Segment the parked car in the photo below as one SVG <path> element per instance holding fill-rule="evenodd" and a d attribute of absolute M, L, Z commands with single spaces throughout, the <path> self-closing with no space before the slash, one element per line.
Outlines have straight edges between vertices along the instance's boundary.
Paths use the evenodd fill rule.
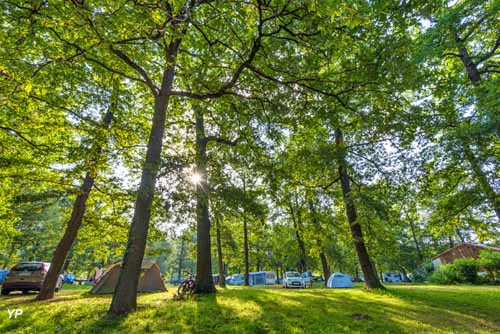
<path fill-rule="evenodd" d="M 313 282 L 323 282 L 325 281 L 323 277 L 319 276 L 313 276 L 312 279 Z"/>
<path fill-rule="evenodd" d="M 302 278 L 303 276 L 305 286 L 309 286 L 312 287 L 313 277 L 311 272 L 309 271 L 307 271 L 302 273 Z"/>
<path fill-rule="evenodd" d="M 19 263 L 11 269 L 5 281 L 2 286 L 1 293 L 3 295 L 7 295 L 13 291 L 21 291 L 26 294 L 30 291 L 39 291 L 48 271 L 50 267 L 50 263 L 42 262 L 29 262 L 25 261 Z M 59 275 L 55 290 L 56 292 L 60 290 L 62 286 L 64 278 L 63 275 Z"/>
<path fill-rule="evenodd" d="M 294 287 L 301 288 L 305 288 L 305 283 L 304 279 L 300 273 L 293 271 L 288 271 L 290 272 L 285 272 L 285 275 L 283 279 L 283 287 L 286 288 L 290 288 Z"/>

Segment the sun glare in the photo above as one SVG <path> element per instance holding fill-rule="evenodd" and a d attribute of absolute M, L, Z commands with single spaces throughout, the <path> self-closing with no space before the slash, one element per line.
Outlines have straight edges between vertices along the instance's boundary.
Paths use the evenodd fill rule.
<path fill-rule="evenodd" d="M 194 174 L 191 174 L 189 178 L 191 183 L 195 184 L 199 184 L 202 180 L 202 176 L 201 175 L 197 173 L 192 173 Z"/>

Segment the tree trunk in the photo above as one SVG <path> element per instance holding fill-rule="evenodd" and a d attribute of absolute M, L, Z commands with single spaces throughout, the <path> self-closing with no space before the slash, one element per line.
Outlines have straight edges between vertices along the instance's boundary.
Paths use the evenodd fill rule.
<path fill-rule="evenodd" d="M 351 230 L 351 234 L 353 239 L 360 264 L 364 275 L 366 288 L 373 289 L 383 288 L 378 278 L 365 245 L 361 227 L 358 221 L 356 209 L 352 192 L 350 186 L 350 181 L 347 169 L 345 146 L 342 133 L 340 129 L 335 129 L 335 135 L 337 150 L 337 155 L 338 169 L 346 212 L 348 222 Z"/>
<path fill-rule="evenodd" d="M 185 242 L 184 235 L 181 240 L 181 247 L 179 256 L 178 269 L 178 280 L 181 281 L 182 279 L 182 272 L 184 253 L 184 246 Z"/>
<path fill-rule="evenodd" d="M 461 59 L 468 76 L 471 82 L 475 85 L 477 85 L 481 79 L 480 73 L 478 69 L 476 64 L 474 63 L 470 57 L 466 48 L 464 47 L 460 47 L 459 50 L 460 59 Z"/>
<path fill-rule="evenodd" d="M 417 252 L 418 255 L 421 263 L 422 263 L 424 259 L 423 256 L 422 252 L 420 248 L 419 243 L 417 239 L 415 229 L 414 224 L 411 218 L 410 217 L 409 222 L 412 234 L 412 237 L 414 241 Z"/>
<path fill-rule="evenodd" d="M 219 286 L 222 288 L 226 287 L 225 282 L 224 268 L 223 259 L 222 248 L 220 230 L 220 223 L 219 219 L 215 219 L 216 229 L 217 252 L 218 256 L 218 262 L 219 282 Z"/>
<path fill-rule="evenodd" d="M 330 277 L 331 273 L 325 253 L 322 250 L 319 255 L 321 261 L 324 278 L 325 279 L 324 284 L 326 286 L 328 278 Z"/>
<path fill-rule="evenodd" d="M 197 105 L 194 109 L 196 121 L 196 172 L 199 176 L 200 180 L 196 186 L 197 240 L 197 266 L 196 285 L 195 292 L 199 294 L 214 293 L 215 289 L 213 282 L 212 270 L 211 253 L 210 223 L 209 212 L 208 184 L 207 165 L 208 159 L 206 151 L 207 141 L 205 135 L 203 114 Z"/>
<path fill-rule="evenodd" d="M 244 251 L 244 286 L 249 286 L 249 252 L 248 233 L 248 229 L 246 215 L 245 208 L 243 208 L 243 217 Z M 244 205 L 246 205 L 246 179 L 244 174 L 243 176 L 243 187 Z"/>
<path fill-rule="evenodd" d="M 463 145 L 465 157 L 471 166 L 475 177 L 487 199 L 490 203 L 496 215 L 499 222 L 500 222 L 500 197 L 493 189 L 475 156 L 468 142 L 464 139 Z M 460 58 L 471 82 L 475 86 L 479 85 L 481 80 L 481 76 L 476 63 L 473 62 L 465 46 L 459 48 Z M 457 42 L 459 40 L 457 35 Z"/>
<path fill-rule="evenodd" d="M 298 205 L 297 197 L 295 197 L 296 213 L 294 209 L 291 201 L 289 202 L 289 206 L 295 233 L 299 248 L 300 253 L 299 268 L 300 271 L 303 272 L 307 271 L 306 255 L 305 244 L 303 240 L 300 232 L 302 226 L 302 222 L 301 218 L 300 209 Z"/>
<path fill-rule="evenodd" d="M 249 255 L 248 234 L 248 230 L 247 221 L 244 212 L 243 216 L 244 244 L 244 284 L 245 286 L 249 286 Z"/>
<path fill-rule="evenodd" d="M 324 284 L 327 285 L 327 281 L 330 276 L 330 268 L 329 268 L 326 256 L 324 252 L 321 238 L 322 232 L 321 227 L 317 218 L 315 207 L 312 199 L 309 199 L 308 203 L 313 225 L 315 229 L 317 237 L 317 245 L 320 250 L 320 254 L 319 255 L 322 266 L 322 269 L 325 280 Z"/>
<path fill-rule="evenodd" d="M 82 185 L 73 205 L 71 216 L 66 226 L 64 233 L 53 254 L 50 267 L 40 289 L 37 300 L 45 300 L 53 298 L 58 279 L 61 272 L 67 256 L 77 236 L 79 228 L 81 227 L 86 208 L 86 202 L 92 189 L 97 171 L 93 168 L 89 167 L 86 174 Z M 111 123 L 113 116 L 113 111 L 115 104 L 114 97 L 112 97 L 111 105 L 103 120 L 103 127 L 108 128 Z M 103 148 L 96 144 L 91 150 L 90 155 L 98 160 Z M 119 93 L 114 91 L 113 95 Z M 97 143 L 100 138 L 96 138 Z M 90 165 L 89 160 L 86 165 Z"/>
<path fill-rule="evenodd" d="M 483 192 L 490 203 L 496 215 L 499 222 L 500 222 L 500 196 L 497 195 L 493 189 L 475 156 L 468 144 L 464 142 L 464 153 L 465 157 L 471 166 L 473 173 Z"/>
<path fill-rule="evenodd" d="M 154 113 L 147 147 L 146 158 L 143 165 L 140 185 L 137 194 L 132 222 L 130 226 L 127 245 L 122 266 L 109 311 L 110 315 L 124 315 L 136 309 L 137 290 L 146 243 L 157 174 L 160 165 L 166 117 L 166 111 L 168 107 L 174 77 L 176 57 L 181 39 L 175 39 L 168 45 L 167 60 L 169 65 L 163 74 L 162 86 L 159 94 L 155 95 Z"/>

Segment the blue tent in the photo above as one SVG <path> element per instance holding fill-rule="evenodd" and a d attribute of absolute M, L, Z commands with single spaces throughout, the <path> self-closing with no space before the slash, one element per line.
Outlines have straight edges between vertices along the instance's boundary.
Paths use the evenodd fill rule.
<path fill-rule="evenodd" d="M 64 277 L 64 283 L 67 284 L 72 284 L 74 280 L 75 276 L 74 274 L 65 274 Z"/>
<path fill-rule="evenodd" d="M 327 287 L 330 288 L 352 288 L 354 287 L 350 276 L 342 273 L 337 272 L 333 274 L 332 274 L 328 280 L 327 283 Z"/>
<path fill-rule="evenodd" d="M 9 270 L 0 270 L 0 284 L 2 284 L 5 280 L 9 272 Z"/>

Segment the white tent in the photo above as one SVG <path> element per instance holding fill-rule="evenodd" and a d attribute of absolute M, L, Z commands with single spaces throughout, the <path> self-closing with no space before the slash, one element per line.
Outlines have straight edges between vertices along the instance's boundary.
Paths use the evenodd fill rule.
<path fill-rule="evenodd" d="M 342 273 L 337 272 L 333 274 L 332 274 L 328 280 L 327 283 L 327 287 L 330 288 L 352 288 L 354 287 L 350 276 Z"/>

